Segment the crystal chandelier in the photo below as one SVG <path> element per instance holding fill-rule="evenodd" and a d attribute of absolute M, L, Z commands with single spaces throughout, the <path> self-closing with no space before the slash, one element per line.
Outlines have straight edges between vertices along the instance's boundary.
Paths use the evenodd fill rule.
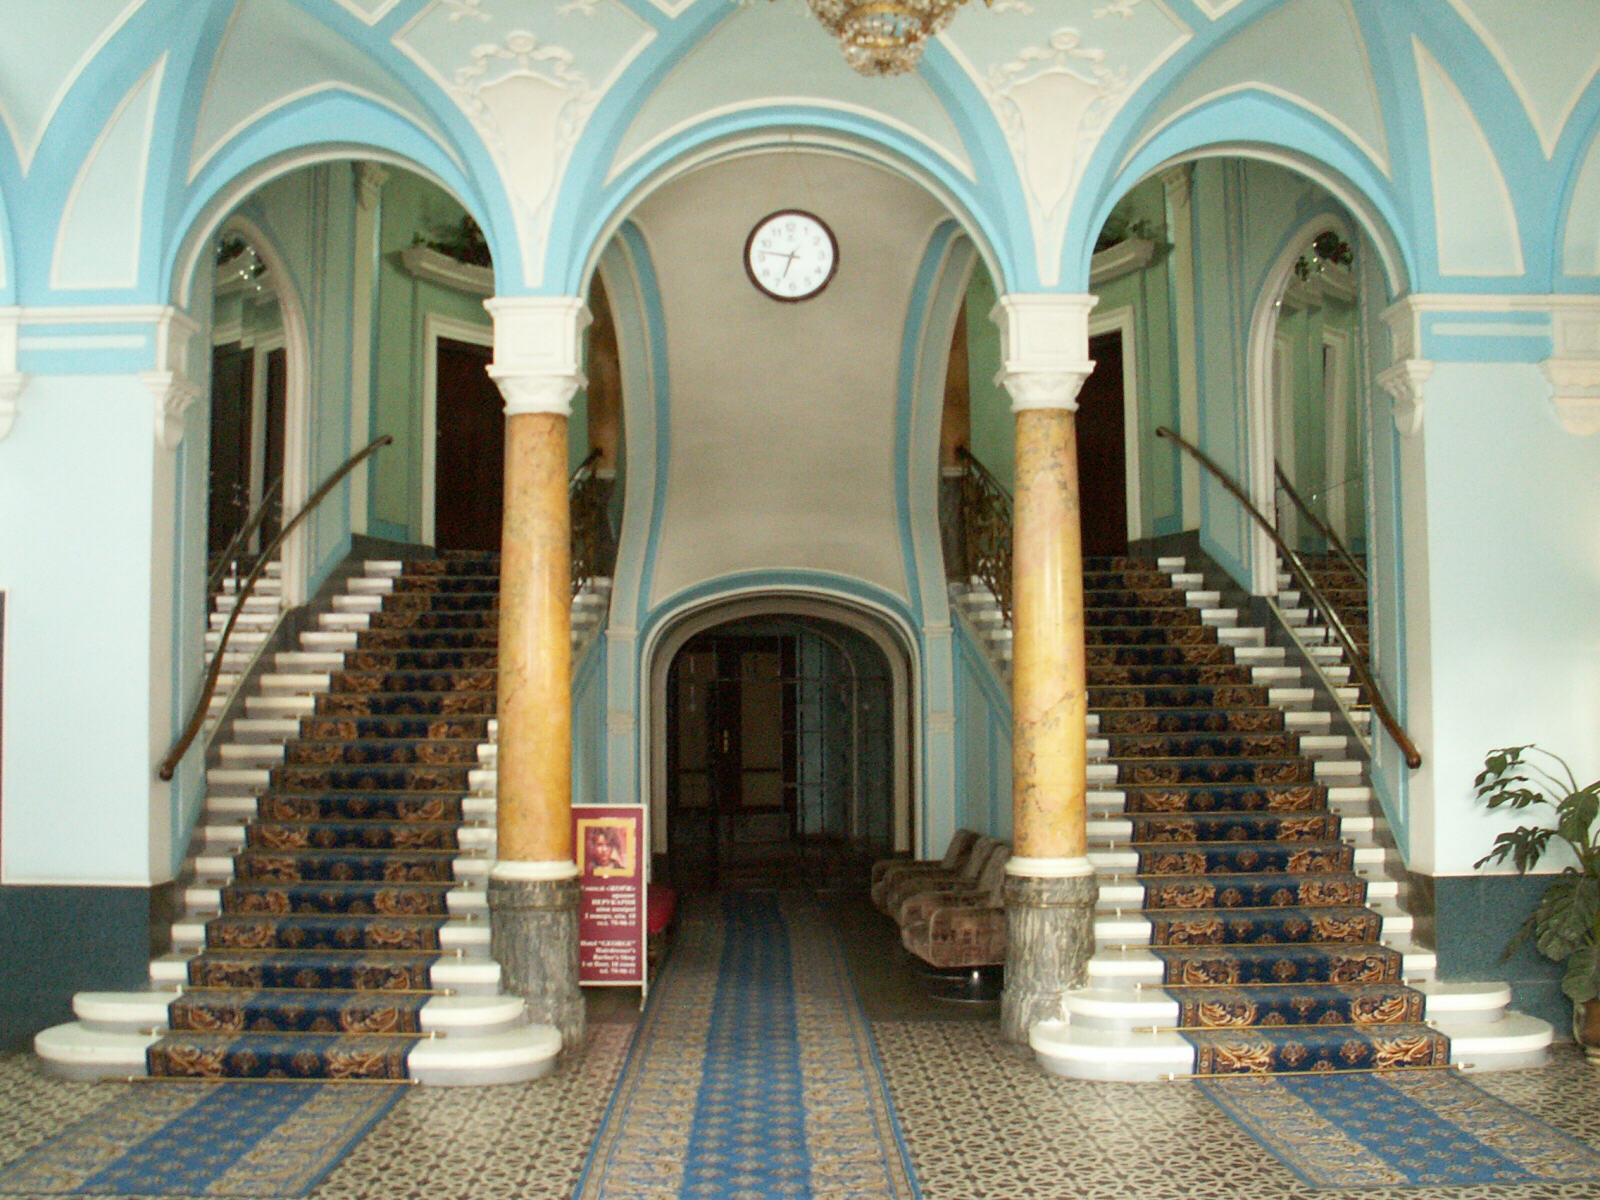
<path fill-rule="evenodd" d="M 806 0 L 819 22 L 838 39 L 846 61 L 855 71 L 868 76 L 906 73 L 914 69 L 920 60 L 926 40 L 947 25 L 964 0 Z"/>

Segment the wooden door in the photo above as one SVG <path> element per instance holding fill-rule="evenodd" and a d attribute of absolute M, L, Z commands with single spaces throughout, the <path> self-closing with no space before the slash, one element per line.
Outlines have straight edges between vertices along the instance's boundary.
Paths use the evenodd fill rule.
<path fill-rule="evenodd" d="M 795 835 L 796 711 L 793 682 L 795 663 L 794 637 L 709 636 L 692 639 L 673 661 L 668 684 L 668 811 L 669 845 L 674 877 L 684 884 L 712 884 L 723 867 L 761 857 L 765 849 L 788 845 Z"/>
<path fill-rule="evenodd" d="M 502 397 L 486 371 L 492 355 L 490 348 L 448 339 L 439 339 L 436 365 L 435 544 L 439 549 L 499 550 L 502 514 L 505 423 Z"/>
<path fill-rule="evenodd" d="M 213 348 L 211 390 L 208 533 L 208 549 L 211 554 L 221 554 L 242 526 L 250 511 L 250 485 L 253 352 L 236 343 Z"/>
<path fill-rule="evenodd" d="M 285 460 L 286 412 L 286 356 L 284 348 L 276 348 L 266 354 L 265 420 L 264 424 L 263 475 L 259 489 L 262 495 L 282 476 Z M 260 535 L 260 543 L 263 548 L 281 529 L 281 506 L 263 520 Z M 280 486 L 279 493 L 281 505 L 282 491 Z"/>
<path fill-rule="evenodd" d="M 1076 418 L 1083 549 L 1085 556 L 1124 555 L 1128 549 L 1128 530 L 1125 429 L 1124 425 L 1122 333 L 1112 332 L 1090 338 L 1090 356 L 1097 366 L 1080 389 Z"/>

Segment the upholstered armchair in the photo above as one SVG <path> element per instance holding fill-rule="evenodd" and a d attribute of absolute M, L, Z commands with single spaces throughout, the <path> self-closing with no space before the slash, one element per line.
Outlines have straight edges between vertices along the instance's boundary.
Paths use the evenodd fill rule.
<path fill-rule="evenodd" d="M 923 892 L 935 892 L 950 889 L 966 890 L 975 884 L 989 858 L 1002 843 L 988 836 L 978 836 L 958 870 L 952 874 L 933 871 L 903 875 L 890 881 L 883 890 L 880 909 L 897 922 L 903 924 L 900 920 L 900 910 L 909 898 Z"/>
<path fill-rule="evenodd" d="M 871 895 L 873 903 L 881 909 L 891 887 L 899 880 L 938 875 L 953 877 L 959 874 L 979 837 L 973 830 L 961 829 L 953 834 L 941 861 L 922 861 L 900 858 L 881 860 L 872 865 Z"/>

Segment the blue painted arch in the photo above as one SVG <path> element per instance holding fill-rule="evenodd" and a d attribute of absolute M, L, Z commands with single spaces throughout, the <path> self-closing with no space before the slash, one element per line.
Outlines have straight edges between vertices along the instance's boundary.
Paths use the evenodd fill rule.
<path fill-rule="evenodd" d="M 167 290 L 159 299 L 171 297 L 184 307 L 198 254 L 229 212 L 265 183 L 303 167 L 324 162 L 358 159 L 398 167 L 429 178 L 454 196 L 480 224 L 489 242 L 501 291 L 513 289 L 520 272 L 520 257 L 510 206 L 491 163 L 480 153 L 464 160 L 398 112 L 355 93 L 335 89 L 313 95 L 277 111 L 234 138 L 209 161 L 190 187 L 171 225 L 158 276 Z M 329 130 L 340 131 L 337 139 L 328 137 Z M 499 282 L 505 274 L 514 277 L 506 283 Z"/>
<path fill-rule="evenodd" d="M 1012 290 L 1017 280 L 1031 277 L 1032 239 L 1018 187 L 974 183 L 928 147 L 889 125 L 865 115 L 817 106 L 759 106 L 721 115 L 687 128 L 657 147 L 609 185 L 598 182 L 609 160 L 575 164 L 565 177 L 548 240 L 551 258 L 547 260 L 543 292 L 581 295 L 606 244 L 639 203 L 670 180 L 725 157 L 774 149 L 809 149 L 843 154 L 873 163 L 906 178 L 939 198 L 977 246 L 1002 290 Z M 1004 172 L 1015 179 L 1008 159 Z"/>
<path fill-rule="evenodd" d="M 1074 207 L 1063 251 L 1062 277 L 1069 290 L 1086 290 L 1095 238 L 1118 200 L 1138 182 L 1170 166 L 1200 158 L 1228 156 L 1258 159 L 1290 169 L 1316 182 L 1343 204 L 1374 240 L 1392 295 L 1416 289 L 1424 264 L 1434 260 L 1431 249 L 1423 256 L 1418 245 L 1419 231 L 1431 240 L 1433 230 L 1420 231 L 1391 181 L 1341 131 L 1299 106 L 1265 91 L 1247 89 L 1207 102 L 1173 120 L 1134 148 L 1109 138 L 1096 153 Z"/>

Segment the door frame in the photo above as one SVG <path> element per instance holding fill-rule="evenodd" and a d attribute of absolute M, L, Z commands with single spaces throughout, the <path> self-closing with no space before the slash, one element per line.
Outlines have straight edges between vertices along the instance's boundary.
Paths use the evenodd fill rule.
<path fill-rule="evenodd" d="M 1130 541 L 1138 541 L 1143 535 L 1141 492 L 1141 450 L 1139 438 L 1139 411 L 1137 341 L 1135 334 L 1136 316 L 1134 308 L 1130 305 L 1091 315 L 1088 332 L 1090 338 L 1113 332 L 1120 334 L 1122 361 L 1122 392 L 1126 513 L 1127 533 Z"/>
<path fill-rule="evenodd" d="M 450 340 L 491 348 L 494 342 L 492 325 L 480 325 L 433 313 L 426 313 L 423 320 L 422 353 L 423 365 L 421 429 L 421 478 L 418 490 L 421 510 L 419 517 L 420 540 L 426 545 L 433 545 L 436 537 L 436 481 L 438 380 L 437 361 L 440 340 Z"/>
<path fill-rule="evenodd" d="M 891 680 L 893 777 L 891 824 L 894 851 L 908 853 L 915 844 L 920 825 L 914 771 L 920 752 L 915 640 L 888 615 L 860 607 L 850 601 L 816 593 L 770 594 L 720 598 L 676 617 L 669 627 L 653 636 L 645 650 L 648 672 L 643 684 L 648 688 L 640 737 L 640 751 L 649 786 L 645 799 L 648 806 L 653 852 L 666 853 L 668 832 L 666 711 L 668 674 L 680 649 L 697 634 L 729 622 L 764 616 L 810 617 L 834 622 L 866 635 L 885 657 Z"/>

